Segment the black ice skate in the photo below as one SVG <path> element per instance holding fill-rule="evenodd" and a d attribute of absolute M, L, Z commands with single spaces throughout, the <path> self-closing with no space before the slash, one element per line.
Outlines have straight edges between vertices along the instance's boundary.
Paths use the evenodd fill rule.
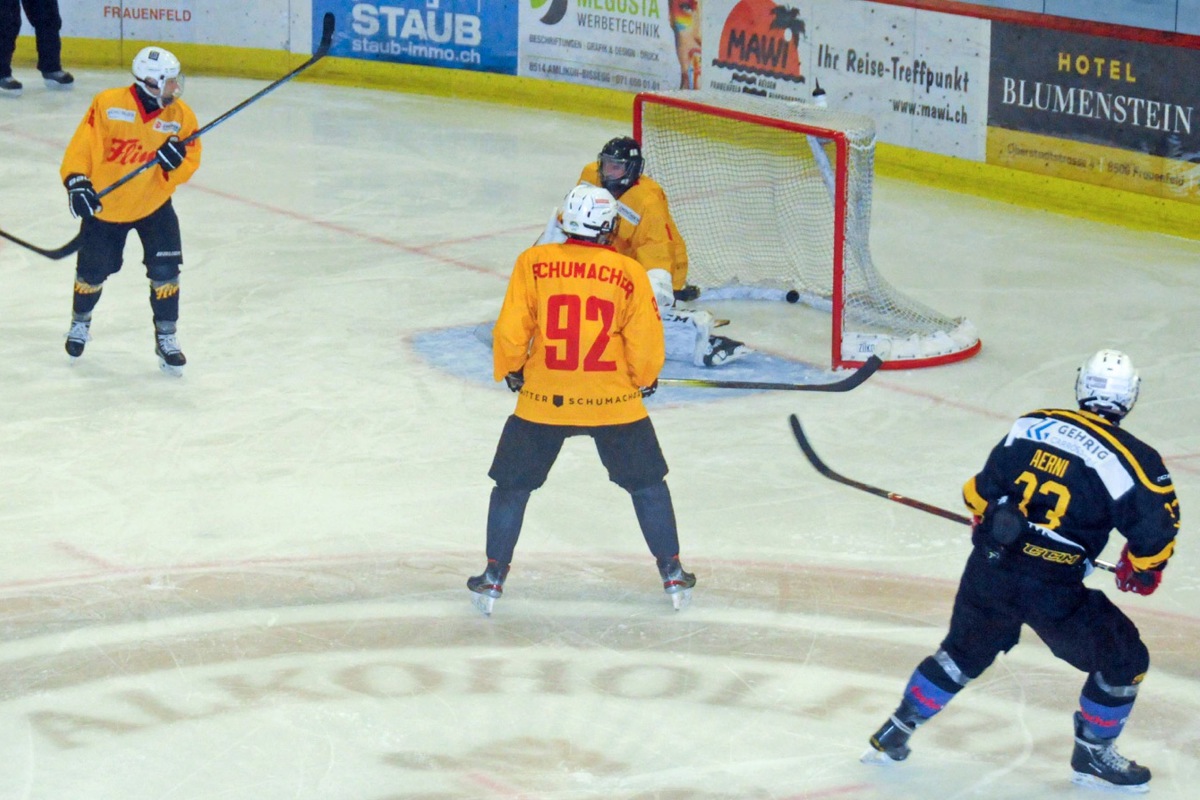
<path fill-rule="evenodd" d="M 182 376 L 183 367 L 186 363 L 186 359 L 178 344 L 175 333 L 157 332 L 156 337 L 156 343 L 155 352 L 159 359 L 160 368 L 163 372 L 176 376 Z"/>
<path fill-rule="evenodd" d="M 61 69 L 48 72 L 43 72 L 42 75 L 46 88 L 56 90 L 69 90 L 73 88 L 74 78 L 72 74 Z"/>
<path fill-rule="evenodd" d="M 1143 793 L 1149 791 L 1150 770 L 1120 755 L 1116 750 L 1115 739 L 1099 739 L 1090 735 L 1081 714 L 1077 711 L 1074 716 L 1075 745 L 1070 764 L 1074 772 L 1072 781 L 1080 786 L 1133 793 Z"/>
<path fill-rule="evenodd" d="M 869 740 L 871 747 L 859 760 L 864 764 L 886 764 L 895 763 L 905 760 L 911 752 L 907 742 L 918 726 L 925 721 L 906 697 L 894 713 Z"/>
<path fill-rule="evenodd" d="M 671 599 L 675 610 L 681 610 L 690 605 L 692 588 L 696 585 L 696 575 L 684 571 L 677 556 L 673 558 L 657 561 L 658 570 L 663 583 L 664 590 Z"/>
<path fill-rule="evenodd" d="M 713 367 L 736 361 L 752 352 L 744 343 L 723 336 L 711 336 L 708 342 L 707 351 L 702 360 L 706 366 Z"/>
<path fill-rule="evenodd" d="M 484 615 L 491 616 L 495 601 L 502 595 L 505 580 L 510 568 L 509 564 L 502 564 L 494 560 L 489 559 L 484 572 L 480 575 L 468 578 L 467 585 L 472 594 L 471 598 L 472 602 Z"/>
<path fill-rule="evenodd" d="M 65 350 L 73 361 L 83 354 L 86 344 L 90 339 L 89 329 L 91 320 L 73 320 L 70 329 L 66 335 Z"/>
<path fill-rule="evenodd" d="M 0 97 L 5 97 L 16 98 L 21 96 L 23 89 L 21 82 L 10 76 L 0 77 Z"/>

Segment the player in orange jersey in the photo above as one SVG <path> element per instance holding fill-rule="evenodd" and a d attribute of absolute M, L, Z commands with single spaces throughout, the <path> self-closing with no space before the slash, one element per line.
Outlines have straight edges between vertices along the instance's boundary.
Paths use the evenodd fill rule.
<path fill-rule="evenodd" d="M 518 256 L 493 334 L 494 377 L 519 394 L 515 412 L 506 421 L 489 474 L 496 484 L 490 497 L 486 546 L 488 562 L 484 573 L 467 580 L 475 604 L 488 615 L 501 593 L 531 493 L 543 484 L 567 437 L 591 436 L 611 480 L 630 493 L 643 536 L 657 562 L 664 588 L 678 609 L 687 604 L 696 577 L 682 570 L 674 509 L 666 482 L 667 465 L 642 399 L 654 392 L 665 355 L 662 327 L 650 282 L 639 262 L 618 253 L 609 244 L 617 223 L 616 202 L 608 190 L 581 184 L 570 191 L 563 204 L 560 224 L 567 241 L 533 246 Z"/>
<path fill-rule="evenodd" d="M 90 323 L 105 280 L 121 269 L 123 248 L 130 231 L 136 231 L 142 243 L 156 338 L 155 352 L 164 371 L 179 375 L 186 361 L 176 339 L 179 304 L 179 274 L 183 259 L 179 222 L 170 198 L 177 187 L 191 178 L 200 165 L 201 145 L 198 139 L 182 144 L 198 127 L 196 116 L 181 99 L 183 76 L 179 59 L 160 47 L 146 47 L 135 56 L 132 66 L 134 82 L 131 86 L 106 90 L 97 94 L 67 147 L 60 170 L 73 216 L 83 219 L 74 287 L 73 316 L 65 347 L 72 360 L 81 356 L 90 337 Z M 93 184 L 106 187 L 153 159 L 159 168 L 150 168 L 100 200 Z"/>

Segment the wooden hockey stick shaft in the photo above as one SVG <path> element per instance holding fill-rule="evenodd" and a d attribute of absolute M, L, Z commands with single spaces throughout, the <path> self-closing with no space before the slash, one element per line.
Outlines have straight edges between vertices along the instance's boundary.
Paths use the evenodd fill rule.
<path fill-rule="evenodd" d="M 753 390 L 844 392 L 859 386 L 880 368 L 883 362 L 877 356 L 871 355 L 863 365 L 845 378 L 834 382 L 809 384 L 742 381 L 726 381 L 706 379 L 678 378 L 663 378 L 659 380 L 660 385 L 670 385 L 706 388 Z"/>
<path fill-rule="evenodd" d="M 205 133 L 206 133 L 309 68 L 327 55 L 331 46 L 335 20 L 333 13 L 326 13 L 323 18 L 323 28 L 321 38 L 317 48 L 309 59 L 285 75 L 200 128 L 181 142 L 185 145 Z M 77 234 L 71 241 L 59 248 L 47 249 L 38 247 L 0 229 L 0 236 L 40 255 L 53 260 L 59 260 L 76 252 L 81 245 L 81 233 Z M 155 159 L 151 159 L 97 193 L 97 197 L 101 198 L 127 183 L 159 162 Z"/>
<path fill-rule="evenodd" d="M 818 456 L 808 439 L 796 415 L 792 414 L 789 419 L 792 430 L 798 444 L 813 467 L 822 475 L 835 481 L 870 494 L 902 504 L 951 521 L 970 526 L 974 523 L 971 517 L 964 515 L 846 477 L 834 471 Z M 1115 573 L 1115 565 L 1101 560 L 1093 561 L 1095 567 Z"/>

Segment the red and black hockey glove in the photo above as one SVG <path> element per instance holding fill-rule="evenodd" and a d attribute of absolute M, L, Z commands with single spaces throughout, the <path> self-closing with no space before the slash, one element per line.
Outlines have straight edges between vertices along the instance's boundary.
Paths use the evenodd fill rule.
<path fill-rule="evenodd" d="M 1115 579 L 1118 589 L 1125 592 L 1131 592 L 1141 595 L 1150 595 L 1157 589 L 1162 580 L 1162 568 L 1142 571 L 1135 568 L 1130 560 L 1128 543 L 1122 551 L 1115 570 Z"/>

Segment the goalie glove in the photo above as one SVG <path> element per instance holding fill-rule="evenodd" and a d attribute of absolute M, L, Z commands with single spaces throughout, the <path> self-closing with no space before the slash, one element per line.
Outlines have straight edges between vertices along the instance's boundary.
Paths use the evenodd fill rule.
<path fill-rule="evenodd" d="M 186 156 L 186 148 L 177 137 L 171 136 L 156 152 L 156 158 L 164 172 L 169 172 L 179 167 L 183 162 Z"/>
<path fill-rule="evenodd" d="M 82 219 L 91 217 L 102 210 L 101 202 L 90 180 L 86 175 L 78 174 L 72 174 L 67 177 L 64 185 L 68 192 L 69 208 L 73 217 Z"/>
<path fill-rule="evenodd" d="M 1124 592 L 1131 592 L 1141 595 L 1151 595 L 1162 582 L 1162 567 L 1150 570 L 1139 570 L 1132 564 L 1129 553 L 1129 547 L 1127 543 L 1123 548 L 1115 569 L 1115 580 L 1118 589 Z"/>
<path fill-rule="evenodd" d="M 664 319 L 668 317 L 675 302 L 670 273 L 663 269 L 654 268 L 646 271 L 660 312 Z"/>

